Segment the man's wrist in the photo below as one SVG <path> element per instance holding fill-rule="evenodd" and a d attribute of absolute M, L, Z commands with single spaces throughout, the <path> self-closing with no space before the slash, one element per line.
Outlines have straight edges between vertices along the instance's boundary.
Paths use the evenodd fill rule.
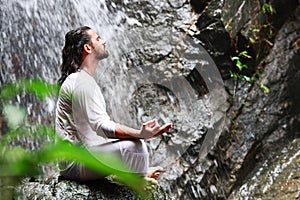
<path fill-rule="evenodd" d="M 140 139 L 141 137 L 141 131 L 136 129 L 131 128 L 120 124 L 116 124 L 115 131 L 115 137 L 121 139 Z"/>

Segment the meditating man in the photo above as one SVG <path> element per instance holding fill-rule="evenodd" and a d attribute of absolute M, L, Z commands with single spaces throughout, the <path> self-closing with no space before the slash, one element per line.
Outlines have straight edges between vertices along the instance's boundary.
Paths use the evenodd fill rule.
<path fill-rule="evenodd" d="M 100 152 L 110 152 L 121 158 L 124 163 L 128 167 L 134 172 L 143 175 L 146 180 L 156 183 L 159 176 L 163 169 L 160 167 L 154 167 L 150 169 L 148 166 L 149 155 L 143 139 L 148 139 L 156 137 L 166 132 L 172 127 L 171 123 L 160 126 L 157 121 L 154 119 L 143 124 L 140 130 L 135 129 L 116 123 L 110 119 L 106 111 L 106 105 L 101 91 L 94 78 L 96 68 L 100 60 L 107 58 L 109 54 L 105 46 L 105 41 L 99 37 L 95 31 L 85 26 L 68 32 L 65 37 L 65 44 L 62 53 L 61 76 L 58 82 L 61 86 L 57 103 L 56 112 L 56 131 L 59 136 L 74 143 L 79 143 L 84 145 L 90 150 Z M 103 176 L 75 163 L 67 163 L 62 171 L 62 176 L 69 179 L 84 181 L 97 179 Z"/>

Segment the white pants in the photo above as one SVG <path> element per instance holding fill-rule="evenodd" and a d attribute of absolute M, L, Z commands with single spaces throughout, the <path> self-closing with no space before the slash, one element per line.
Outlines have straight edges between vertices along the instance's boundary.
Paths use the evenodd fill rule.
<path fill-rule="evenodd" d="M 146 144 L 145 144 L 144 140 L 117 140 L 112 142 L 110 142 L 99 146 L 95 146 L 88 148 L 92 151 L 95 152 L 95 151 L 100 153 L 103 152 L 111 153 L 119 157 L 128 168 L 134 172 L 143 175 L 147 174 L 149 162 L 149 156 Z M 90 170 L 79 164 L 73 163 L 69 163 L 66 169 L 62 170 L 61 174 L 64 178 L 81 181 L 95 180 L 96 179 L 103 178 L 103 175 L 94 172 Z"/>

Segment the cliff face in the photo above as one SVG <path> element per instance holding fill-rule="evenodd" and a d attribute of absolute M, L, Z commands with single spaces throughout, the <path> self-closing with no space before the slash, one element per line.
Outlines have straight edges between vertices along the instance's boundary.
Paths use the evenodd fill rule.
<path fill-rule="evenodd" d="M 216 18 L 211 15 L 209 7 L 215 3 L 207 2 L 207 10 L 197 12 L 203 13 L 198 22 L 198 28 L 204 31 L 204 35 L 196 35 L 200 40 L 204 40 L 209 48 L 216 54 L 215 59 L 217 66 L 224 70 L 223 77 L 226 79 L 226 70 L 233 68 L 224 68 L 224 61 L 230 56 L 236 55 L 229 46 L 229 42 L 239 52 L 246 50 L 251 55 L 255 57 L 250 61 L 245 61 L 252 69 L 248 68 L 242 72 L 253 77 L 260 68 L 264 68 L 255 82 L 248 82 L 241 80 L 236 80 L 234 84 L 232 80 L 225 80 L 226 89 L 232 97 L 231 104 L 227 114 L 228 125 L 207 159 L 211 161 L 209 169 L 204 171 L 198 170 L 196 166 L 193 172 L 187 172 L 189 177 L 201 175 L 200 181 L 185 185 L 181 187 L 190 188 L 194 191 L 201 186 L 198 196 L 186 194 L 182 196 L 204 199 L 226 198 L 231 194 L 231 199 L 249 198 L 276 199 L 280 198 L 295 199 L 299 197 L 299 173 L 297 169 L 299 165 L 299 121 L 299 92 L 299 13 L 299 7 L 296 1 L 285 2 L 279 1 L 272 1 L 273 9 L 277 12 L 273 15 L 263 14 L 260 7 L 248 1 L 237 2 L 226 1 L 222 6 L 222 18 Z M 228 46 L 224 49 L 211 45 L 213 41 L 218 44 L 217 35 L 223 32 L 225 41 L 229 34 L 232 41 L 227 41 Z M 210 25 L 205 23 L 202 16 L 207 16 L 216 24 L 221 24 L 219 28 L 210 30 L 204 28 Z M 267 26 L 271 27 L 273 34 L 267 36 L 263 33 L 253 33 L 254 25 L 261 31 Z M 265 94 L 260 87 L 262 83 L 271 90 Z M 217 36 L 212 38 L 206 37 L 209 35 Z M 221 40 L 221 44 L 227 43 Z"/>
<path fill-rule="evenodd" d="M 18 5 L 3 11 L 2 16 L 7 15 L 6 20 L 1 19 L 4 25 L 2 35 L 6 42 L 0 45 L 6 51 L 1 51 L 1 85 L 20 78 L 37 76 L 54 82 L 58 78 L 57 67 L 50 68 L 49 66 L 59 66 L 59 54 L 63 41 L 63 34 L 70 29 L 70 24 L 77 27 L 83 23 L 91 23 L 90 18 L 104 19 L 102 24 L 93 24 L 106 30 L 103 35 L 111 39 L 113 64 L 117 67 L 110 70 L 106 77 L 100 76 L 98 82 L 108 86 L 102 90 L 108 101 L 108 110 L 116 117 L 125 113 L 122 107 L 129 107 L 130 116 L 124 114 L 121 120 L 134 119 L 136 125 L 152 116 L 159 116 L 161 121 L 171 121 L 175 124 L 172 132 L 148 144 L 153 164 L 167 164 L 167 170 L 160 183 L 162 188 L 151 196 L 156 199 L 253 199 L 257 198 L 268 199 L 286 198 L 291 199 L 299 197 L 299 160 L 300 100 L 299 75 L 300 15 L 299 3 L 295 0 L 275 0 L 268 3 L 261 1 L 240 1 L 192 0 L 181 3 L 176 1 L 124 1 L 114 0 L 99 3 L 92 1 L 96 5 L 93 10 L 88 3 L 86 8 L 78 2 L 39 2 L 39 10 L 31 13 L 36 8 L 12 1 L 11 5 Z M 57 176 L 42 180 L 26 180 L 18 189 L 28 199 L 40 198 L 67 199 L 71 196 L 83 199 L 121 199 L 138 199 L 135 195 L 124 187 L 105 181 L 86 185 L 68 181 L 58 181 Z M 23 98 L 21 105 L 27 107 L 32 116 L 31 121 L 37 119 L 53 126 L 53 110 L 48 111 L 49 106 L 42 105 L 23 95 L 16 100 Z M 222 82 L 216 77 L 206 77 L 206 69 L 215 65 L 222 77 Z M 185 78 L 173 81 L 171 85 L 163 85 L 165 79 L 177 76 Z M 16 13 L 17 19 L 9 17 L 9 12 Z M 242 71 L 237 68 L 237 58 L 241 63 Z M 147 84 L 139 85 L 139 81 L 148 79 Z M 83 9 L 90 9 L 95 12 L 82 13 Z M 129 81 L 117 82 L 125 77 L 130 77 Z M 119 99 L 122 104 L 117 104 L 111 97 Z M 5 122 L 1 120 L 1 130 L 5 129 Z M 211 131 L 219 132 L 213 137 L 209 135 Z M 48 46 L 43 51 L 37 51 L 45 46 L 45 40 Z M 131 95 L 132 99 L 127 102 L 125 97 Z M 14 24 L 15 29 L 8 28 L 10 23 Z M 114 93 L 106 88 L 116 88 Z M 118 96 L 124 89 L 126 95 Z M 135 83 L 139 89 L 131 89 Z M 41 27 L 37 29 L 39 22 L 43 22 Z M 138 71 L 142 71 L 142 75 L 138 78 Z M 55 28 L 56 24 L 60 24 L 59 29 Z"/>
<path fill-rule="evenodd" d="M 124 185 L 118 183 L 114 181 L 113 182 L 111 178 L 107 178 L 100 180 L 82 183 L 66 180 L 61 180 L 57 174 L 53 174 L 39 179 L 24 179 L 23 184 L 17 187 L 15 191 L 21 195 L 16 197 L 16 199 L 47 199 L 56 200 L 79 199 L 83 200 L 87 199 L 91 200 L 108 199 L 135 200 L 143 199 L 156 200 L 172 199 L 166 195 L 160 187 L 156 187 L 151 190 L 145 191 L 144 196 L 138 195 L 130 190 Z"/>

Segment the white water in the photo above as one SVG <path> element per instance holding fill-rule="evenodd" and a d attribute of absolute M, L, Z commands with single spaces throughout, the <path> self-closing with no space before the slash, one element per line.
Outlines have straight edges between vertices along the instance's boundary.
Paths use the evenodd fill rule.
<path fill-rule="evenodd" d="M 205 157 L 217 140 L 223 128 L 226 108 L 226 95 L 220 75 L 213 61 L 203 47 L 188 36 L 183 40 L 184 31 L 189 26 L 190 12 L 188 7 L 179 8 L 177 15 L 169 14 L 156 16 L 160 22 L 156 24 L 146 23 L 127 15 L 122 9 L 111 12 L 105 0 L 43 1 L 32 0 L 12 1 L 5 0 L 1 2 L 1 49 L 0 53 L 1 65 L 0 83 L 12 82 L 24 78 L 38 78 L 55 83 L 59 76 L 59 67 L 61 60 L 61 52 L 64 42 L 64 35 L 70 30 L 85 25 L 92 27 L 100 36 L 106 40 L 108 50 L 110 54 L 109 58 L 99 63 L 96 78 L 106 99 L 108 112 L 115 121 L 138 128 L 143 121 L 153 118 L 157 118 L 162 122 L 173 122 L 174 127 L 170 135 L 165 135 L 171 139 L 165 143 L 160 138 L 148 142 L 151 156 L 151 164 L 158 164 L 170 170 L 165 176 L 166 181 L 174 179 L 184 171 L 176 166 L 176 161 L 190 145 L 198 141 L 201 137 L 205 137 L 199 152 L 201 158 Z M 39 124 L 47 120 L 53 122 L 55 98 L 49 99 L 40 107 L 39 103 L 33 102 L 21 94 L 17 103 L 24 105 L 29 113 L 37 118 Z M 205 82 L 208 90 L 207 94 L 199 97 L 184 76 L 189 74 L 192 69 L 198 70 Z M 166 3 L 157 0 L 153 6 L 160 14 Z M 154 64 L 151 59 L 163 56 L 167 57 Z M 137 10 L 141 17 L 147 19 L 147 13 Z M 157 88 L 152 87 L 153 83 L 162 87 Z M 111 7 L 118 7 L 113 3 Z M 128 64 L 129 60 L 132 64 Z"/>

